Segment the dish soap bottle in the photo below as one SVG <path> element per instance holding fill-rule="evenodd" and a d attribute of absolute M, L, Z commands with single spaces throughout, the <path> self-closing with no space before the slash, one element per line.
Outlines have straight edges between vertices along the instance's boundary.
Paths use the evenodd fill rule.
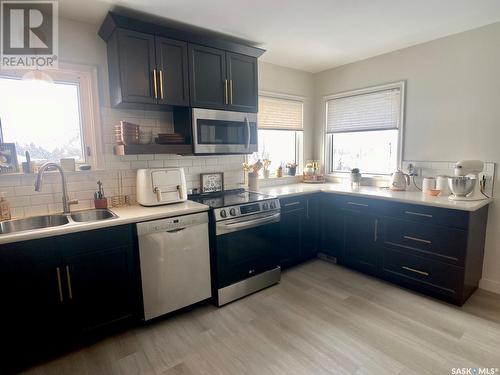
<path fill-rule="evenodd" d="M 10 206 L 9 202 L 5 199 L 5 194 L 2 192 L 0 192 L 0 221 L 10 220 L 11 218 L 11 213 Z"/>

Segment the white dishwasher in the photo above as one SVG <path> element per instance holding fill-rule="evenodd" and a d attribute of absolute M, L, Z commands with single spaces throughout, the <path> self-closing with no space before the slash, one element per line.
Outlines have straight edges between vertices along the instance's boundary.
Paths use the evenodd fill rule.
<path fill-rule="evenodd" d="M 195 214 L 139 223 L 137 225 L 139 244 L 140 261 L 145 321 L 193 304 L 211 297 L 210 258 L 209 252 L 208 213 Z"/>

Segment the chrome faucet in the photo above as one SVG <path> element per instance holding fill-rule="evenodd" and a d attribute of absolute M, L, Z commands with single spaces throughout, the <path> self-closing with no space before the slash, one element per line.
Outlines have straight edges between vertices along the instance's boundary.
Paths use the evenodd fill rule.
<path fill-rule="evenodd" d="M 66 178 L 64 173 L 62 169 L 58 164 L 51 162 L 47 162 L 41 166 L 38 172 L 35 183 L 35 191 L 40 192 L 43 182 L 43 176 L 45 171 L 50 168 L 56 168 L 59 172 L 61 176 L 62 188 L 62 192 L 63 214 L 70 214 L 70 205 L 79 203 L 77 200 L 69 200 L 68 197 Z"/>

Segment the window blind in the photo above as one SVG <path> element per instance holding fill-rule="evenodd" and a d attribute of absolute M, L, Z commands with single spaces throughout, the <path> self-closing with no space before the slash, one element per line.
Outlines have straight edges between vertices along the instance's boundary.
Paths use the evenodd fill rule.
<path fill-rule="evenodd" d="M 264 96 L 259 96 L 259 101 L 258 124 L 259 129 L 286 130 L 303 130 L 303 102 L 298 100 L 287 99 Z"/>
<path fill-rule="evenodd" d="M 349 96 L 345 96 L 332 99 L 327 101 L 327 133 L 361 131 L 374 130 L 395 129 L 399 128 L 400 124 L 401 98 L 401 88 L 397 87 Z"/>

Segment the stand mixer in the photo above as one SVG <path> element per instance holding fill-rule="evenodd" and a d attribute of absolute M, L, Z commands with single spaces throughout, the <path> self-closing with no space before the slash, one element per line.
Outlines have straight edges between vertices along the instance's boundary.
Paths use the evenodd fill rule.
<path fill-rule="evenodd" d="M 449 198 L 450 200 L 459 201 L 474 201 L 488 199 L 483 193 L 481 189 L 479 174 L 483 171 L 484 163 L 478 160 L 461 160 L 456 163 L 454 170 L 455 177 L 450 177 L 448 181 L 452 194 Z"/>

